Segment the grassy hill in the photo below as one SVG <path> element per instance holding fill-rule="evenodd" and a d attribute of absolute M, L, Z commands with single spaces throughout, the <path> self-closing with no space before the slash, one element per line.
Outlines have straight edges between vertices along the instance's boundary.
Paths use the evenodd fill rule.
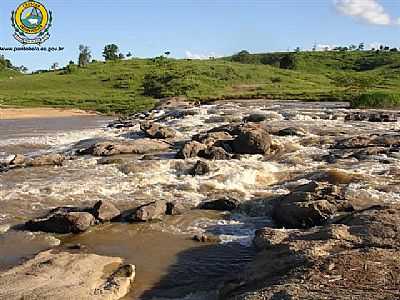
<path fill-rule="evenodd" d="M 0 104 L 14 106 L 38 106 L 71 107 L 95 110 L 107 113 L 124 113 L 150 108 L 154 103 L 156 98 L 175 96 L 186 96 L 190 100 L 206 101 L 224 98 L 253 98 L 319 100 L 354 100 L 362 93 L 400 93 L 400 53 L 390 52 L 355 51 L 353 52 L 308 52 L 292 53 L 248 54 L 220 59 L 201 60 L 178 60 L 162 58 L 152 59 L 134 59 L 118 61 L 92 63 L 85 68 L 79 68 L 73 64 L 62 70 L 38 74 L 17 76 L 9 70 L 0 71 Z"/>

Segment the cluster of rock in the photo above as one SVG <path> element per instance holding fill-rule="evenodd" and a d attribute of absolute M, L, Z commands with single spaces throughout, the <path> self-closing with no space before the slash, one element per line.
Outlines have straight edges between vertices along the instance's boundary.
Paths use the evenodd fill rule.
<path fill-rule="evenodd" d="M 377 112 L 349 112 L 345 117 L 345 121 L 359 121 L 380 122 L 397 122 L 398 120 L 398 115 L 397 113 Z"/>
<path fill-rule="evenodd" d="M 173 215 L 182 213 L 185 209 L 178 204 L 161 200 L 154 201 L 122 212 L 111 203 L 107 201 L 100 200 L 92 207 L 85 208 L 73 207 L 59 207 L 52 210 L 44 216 L 33 219 L 25 223 L 23 229 L 34 231 L 38 231 L 63 234 L 72 233 L 81 233 L 86 231 L 91 227 L 95 225 L 111 221 L 124 222 L 144 222 L 156 220 L 160 220 L 167 215 Z"/>
<path fill-rule="evenodd" d="M 12 155 L 5 161 L 0 164 L 0 172 L 1 170 L 5 171 L 10 169 L 28 167 L 52 166 L 62 166 L 65 160 L 66 160 L 66 156 L 61 154 L 56 154 L 47 154 L 36 156 L 31 158 L 21 154 Z"/>
<path fill-rule="evenodd" d="M 275 203 L 273 217 L 277 224 L 290 229 L 283 229 L 267 227 L 256 231 L 254 243 L 259 252 L 256 258 L 245 273 L 234 280 L 226 283 L 220 291 L 222 299 L 245 299 L 250 300 L 271 299 L 349 299 L 349 294 L 355 299 L 399 299 L 400 274 L 397 269 L 400 262 L 400 205 L 373 204 L 367 201 L 354 203 L 344 197 L 340 187 L 336 187 L 327 183 L 312 182 L 298 188 Z"/>

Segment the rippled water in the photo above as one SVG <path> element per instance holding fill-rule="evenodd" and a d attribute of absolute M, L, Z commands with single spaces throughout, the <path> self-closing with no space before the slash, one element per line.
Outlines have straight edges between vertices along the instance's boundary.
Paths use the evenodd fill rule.
<path fill-rule="evenodd" d="M 51 208 L 63 205 L 83 206 L 92 204 L 99 199 L 110 200 L 122 209 L 134 207 L 140 204 L 159 199 L 179 201 L 195 207 L 202 201 L 222 196 L 231 195 L 248 205 L 242 214 L 232 215 L 211 214 L 187 215 L 173 218 L 159 224 L 136 226 L 114 225 L 110 228 L 112 235 L 105 234 L 103 229 L 97 229 L 81 236 L 68 237 L 64 242 L 78 242 L 87 246 L 90 251 L 110 255 L 120 255 L 139 267 L 138 288 L 129 296 L 132 300 L 144 293 L 150 298 L 174 297 L 188 293 L 196 287 L 203 291 L 213 287 L 207 285 L 207 276 L 221 277 L 236 261 L 240 267 L 251 257 L 251 242 L 255 229 L 271 224 L 264 207 L 269 197 L 285 194 L 294 186 L 322 176 L 335 183 L 347 183 L 347 196 L 390 201 L 400 200 L 398 175 L 400 171 L 400 159 L 383 155 L 360 161 L 348 159 L 329 163 L 321 157 L 330 153 L 326 141 L 331 141 L 339 136 L 400 132 L 400 123 L 345 122 L 344 117 L 348 110 L 345 103 L 323 103 L 239 101 L 233 102 L 226 101 L 211 105 L 187 108 L 191 112 L 182 119 L 167 118 L 159 122 L 180 131 L 180 140 L 189 139 L 193 135 L 242 118 L 252 113 L 268 114 L 267 125 L 273 128 L 301 127 L 307 132 L 305 136 L 273 137 L 273 142 L 292 151 L 270 159 L 259 156 L 243 156 L 240 160 L 210 161 L 210 174 L 193 177 L 184 171 L 197 160 L 172 160 L 173 154 L 158 153 L 150 160 L 142 160 L 142 156 L 128 155 L 120 156 L 126 164 L 135 164 L 135 173 L 129 173 L 120 165 L 99 165 L 95 157 L 76 157 L 61 167 L 46 167 L 19 169 L 0 174 L 0 224 L 16 224 L 41 214 Z M 73 153 L 77 142 L 84 139 L 114 138 L 119 139 L 136 138 L 140 130 L 138 126 L 128 129 L 110 129 L 103 126 L 107 120 L 99 117 L 79 117 L 59 120 L 46 120 L 0 121 L 0 159 L 14 153 L 62 152 Z M 220 237 L 223 245 L 200 246 L 189 240 L 191 235 L 200 233 L 211 233 Z M 200 256 L 199 265 L 192 263 Z M 190 278 L 197 278 L 197 283 L 192 282 Z M 170 246 L 168 240 L 174 241 Z"/>

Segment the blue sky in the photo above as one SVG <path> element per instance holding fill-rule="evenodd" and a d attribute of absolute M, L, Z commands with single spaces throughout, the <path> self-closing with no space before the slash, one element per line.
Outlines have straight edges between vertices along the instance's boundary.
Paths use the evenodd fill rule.
<path fill-rule="evenodd" d="M 54 19 L 50 39 L 43 46 L 64 46 L 65 50 L 60 53 L 17 52 L 15 53 L 0 51 L 0 53 L 11 59 L 15 65 L 25 65 L 31 70 L 48 68 L 54 62 L 64 65 L 70 60 L 77 60 L 79 44 L 90 45 L 94 58 L 101 59 L 101 51 L 105 44 L 116 43 L 124 54 L 130 51 L 137 57 L 153 57 L 170 50 L 173 57 L 202 57 L 226 55 L 245 49 L 251 52 L 262 52 L 292 49 L 298 46 L 308 49 L 315 45 L 345 45 L 362 42 L 368 44 L 383 43 L 400 48 L 400 0 L 98 0 L 41 0 L 46 7 L 53 11 Z M 11 13 L 22 1 L 10 0 L 3 0 L 1 4 L 0 17 L 0 47 L 19 46 L 12 36 L 13 32 L 10 19 Z"/>

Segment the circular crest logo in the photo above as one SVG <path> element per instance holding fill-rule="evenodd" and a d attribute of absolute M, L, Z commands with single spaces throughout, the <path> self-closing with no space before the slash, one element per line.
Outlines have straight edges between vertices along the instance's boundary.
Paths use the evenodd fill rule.
<path fill-rule="evenodd" d="M 36 44 L 40 45 L 49 39 L 50 35 L 49 30 L 52 24 L 52 12 L 47 10 L 44 5 L 36 1 L 27 1 L 18 6 L 16 10 L 12 12 L 12 16 L 11 19 L 13 28 L 15 29 L 14 38 L 18 41 L 23 44 Z"/>

